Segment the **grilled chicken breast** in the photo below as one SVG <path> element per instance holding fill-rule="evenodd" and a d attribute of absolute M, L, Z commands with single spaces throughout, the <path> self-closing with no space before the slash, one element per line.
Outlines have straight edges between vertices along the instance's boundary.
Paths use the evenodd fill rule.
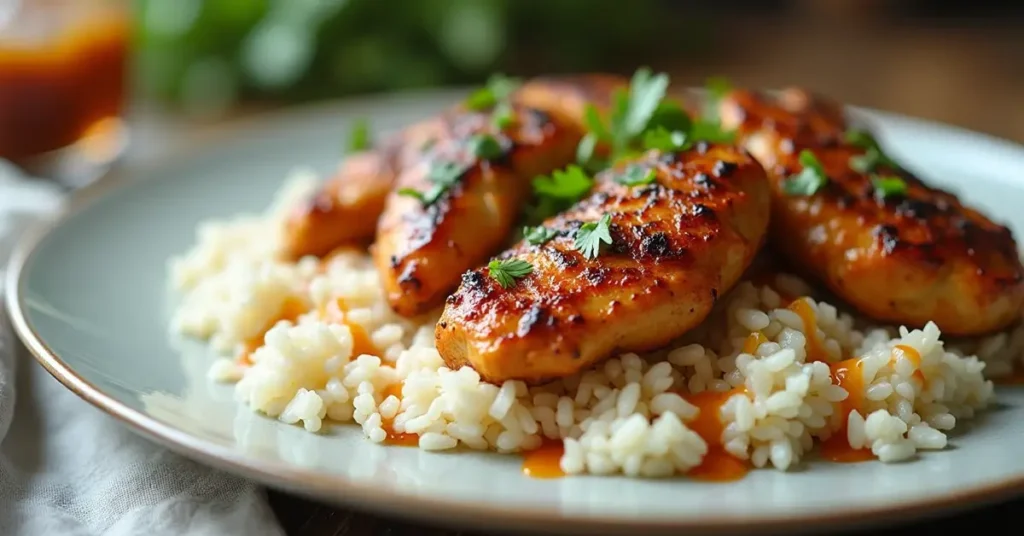
<path fill-rule="evenodd" d="M 951 193 L 930 187 L 911 174 L 882 161 L 867 173 L 851 169 L 851 159 L 863 158 L 869 149 L 845 141 L 846 120 L 839 105 L 792 88 L 777 98 L 746 91 L 735 91 L 722 102 L 721 116 L 726 126 L 739 127 L 742 142 L 767 169 L 773 192 L 771 242 L 797 270 L 801 270 L 864 313 L 880 321 L 919 327 L 932 319 L 947 335 L 976 335 L 999 330 L 1019 318 L 1024 299 L 1024 273 L 1011 231 L 964 205 Z M 803 149 L 815 154 L 828 180 L 812 195 L 788 195 L 785 182 L 804 169 L 798 157 Z"/>
<path fill-rule="evenodd" d="M 571 162 L 582 133 L 580 128 L 537 109 L 517 105 L 512 107 L 514 119 L 509 128 L 497 129 L 488 113 L 466 112 L 454 119 L 451 136 L 434 144 L 420 162 L 399 174 L 396 190 L 389 195 L 378 225 L 376 241 L 371 250 L 390 304 L 397 314 L 415 316 L 440 306 L 447 294 L 457 286 L 462 273 L 484 261 L 505 243 L 525 203 L 532 193 L 531 181 L 536 175 L 546 174 Z M 477 156 L 472 146 L 473 137 L 481 134 L 491 136 L 501 146 L 501 155 L 489 160 Z M 427 196 L 444 181 L 453 183 L 432 203 L 408 195 L 411 190 Z M 438 178 L 438 169 L 445 171 L 450 176 Z"/>
<path fill-rule="evenodd" d="M 400 172 L 414 165 L 424 157 L 423 145 L 451 135 L 457 115 L 465 112 L 459 106 L 439 116 L 417 123 L 386 139 L 374 149 L 346 158 L 335 175 L 330 179 L 304 203 L 296 208 L 286 223 L 285 254 L 292 259 L 308 255 L 322 256 L 342 245 L 368 242 L 373 238 L 381 212 Z M 614 75 L 594 73 L 560 77 L 541 77 L 532 79 L 519 88 L 513 96 L 515 102 L 524 106 L 545 111 L 566 123 L 584 126 L 586 105 L 593 104 L 602 110 L 609 106 L 614 89 L 627 89 L 628 79 Z"/>
<path fill-rule="evenodd" d="M 384 207 L 387 194 L 392 190 L 396 177 L 401 170 L 412 165 L 421 158 L 421 148 L 431 140 L 445 135 L 449 126 L 448 113 L 419 122 L 388 138 L 375 148 L 346 158 L 334 176 L 328 180 L 304 203 L 296 207 L 286 222 L 285 237 L 285 254 L 293 260 L 308 255 L 323 256 L 341 245 L 370 242 L 374 236 L 377 220 Z"/>
<path fill-rule="evenodd" d="M 436 330 L 436 346 L 450 368 L 471 365 L 486 380 L 497 383 L 511 378 L 534 382 L 570 375 L 618 352 L 651 350 L 671 342 L 704 320 L 718 297 L 734 286 L 763 242 L 769 219 L 768 186 L 763 168 L 745 152 L 732 147 L 702 144 L 679 154 L 652 152 L 599 174 L 594 191 L 570 210 L 544 223 L 557 234 L 542 246 L 521 242 L 499 256 L 503 259 L 519 259 L 531 263 L 533 271 L 506 289 L 490 276 L 488 267 L 466 272 L 457 291 L 449 297 Z M 583 224 L 597 221 L 609 214 L 611 243 L 595 259 L 588 259 L 574 247 L 574 237 Z M 628 186 L 618 182 L 634 165 L 654 180 L 648 184 Z"/>

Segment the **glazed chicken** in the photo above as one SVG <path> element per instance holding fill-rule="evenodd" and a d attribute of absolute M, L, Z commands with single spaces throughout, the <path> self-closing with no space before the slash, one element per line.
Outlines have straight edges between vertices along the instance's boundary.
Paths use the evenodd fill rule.
<path fill-rule="evenodd" d="M 748 91 L 734 91 L 722 103 L 720 112 L 724 126 L 738 128 L 742 144 L 766 167 L 772 187 L 772 244 L 797 270 L 801 270 L 864 313 L 880 321 L 918 327 L 933 319 L 947 335 L 977 335 L 999 330 L 1019 318 L 1024 298 L 1024 278 L 1016 244 L 1009 230 L 960 203 L 954 195 L 929 186 L 891 161 L 868 135 L 848 141 L 846 120 L 840 106 L 799 89 L 787 89 L 776 98 Z M 806 149 L 814 159 L 799 156 Z"/>
<path fill-rule="evenodd" d="M 425 157 L 423 146 L 452 135 L 460 114 L 467 113 L 462 106 L 456 106 L 440 115 L 417 123 L 388 138 L 371 150 L 347 157 L 333 177 L 327 181 L 305 202 L 292 213 L 286 224 L 285 250 L 287 256 L 293 259 L 308 255 L 322 256 L 342 245 L 365 243 L 373 239 L 379 217 L 401 171 L 414 166 Z M 603 110 L 609 105 L 613 91 L 627 88 L 628 80 L 619 76 L 602 74 L 586 74 L 564 77 L 542 77 L 530 80 L 518 89 L 512 97 L 515 103 L 547 112 L 564 123 L 583 127 L 585 106 L 592 104 Z"/>
<path fill-rule="evenodd" d="M 378 217 L 383 210 L 387 195 L 392 189 L 399 171 L 412 165 L 421 158 L 421 147 L 433 139 L 443 136 L 450 126 L 449 113 L 414 124 L 386 139 L 374 149 L 348 156 L 342 163 L 334 176 L 327 181 L 304 203 L 295 208 L 286 222 L 285 247 L 287 257 L 295 259 L 308 255 L 323 256 L 342 245 L 369 242 L 373 238 Z"/>
<path fill-rule="evenodd" d="M 710 311 L 717 298 L 729 290 L 747 268 L 764 240 L 769 220 L 768 184 L 762 167 L 744 152 L 732 147 L 702 144 L 678 154 L 652 151 L 599 174 L 594 191 L 569 210 L 546 221 L 544 226 L 554 232 L 550 240 L 538 246 L 521 241 L 499 257 L 530 262 L 533 271 L 506 289 L 485 266 L 464 274 L 460 287 L 448 299 L 435 333 L 437 348 L 450 368 L 471 365 L 485 380 L 497 383 L 510 379 L 538 382 L 572 374 L 618 352 L 653 350 L 667 344 L 700 323 Z M 596 258 L 584 256 L 573 244 L 580 227 L 600 221 L 607 214 L 610 241 Z M 630 186 L 622 183 L 626 175 L 646 177 L 650 182 Z"/>
<path fill-rule="evenodd" d="M 626 81 L 600 74 L 563 79 L 537 79 L 526 84 L 511 97 L 512 120 L 507 128 L 496 128 L 490 112 L 465 112 L 452 116 L 446 136 L 438 139 L 415 164 L 401 172 L 380 218 L 372 253 L 392 310 L 404 316 L 414 316 L 441 307 L 447 294 L 456 288 L 462 273 L 481 264 L 505 245 L 524 207 L 532 194 L 532 180 L 538 175 L 547 174 L 574 161 L 577 146 L 584 133 L 584 108 L 592 100 L 599 106 L 611 98 L 603 95 L 625 85 Z M 495 140 L 495 154 L 484 159 L 474 144 L 483 136 Z M 432 201 L 415 197 L 438 193 L 439 183 L 451 183 Z"/>

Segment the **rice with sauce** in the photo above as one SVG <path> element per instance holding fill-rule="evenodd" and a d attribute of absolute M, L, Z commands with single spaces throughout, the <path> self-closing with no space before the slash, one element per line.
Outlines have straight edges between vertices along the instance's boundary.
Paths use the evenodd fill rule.
<path fill-rule="evenodd" d="M 326 422 L 358 424 L 370 442 L 417 445 L 426 451 L 465 448 L 509 453 L 561 447 L 560 469 L 568 474 L 582 473 L 658 477 L 680 474 L 741 473 L 747 466 L 789 469 L 817 447 L 827 459 L 850 461 L 873 457 L 887 463 L 910 459 L 920 450 L 944 449 L 949 431 L 993 400 L 993 384 L 986 376 L 1009 374 L 1024 353 L 1024 329 L 1018 328 L 986 338 L 945 346 L 934 323 L 917 330 L 860 327 L 854 317 L 813 298 L 814 290 L 797 278 L 781 274 L 760 282 L 744 281 L 722 298 L 706 322 L 672 347 L 647 355 L 621 354 L 579 374 L 544 385 L 530 386 L 515 380 L 499 385 L 484 383 L 473 369 L 448 370 L 434 346 L 434 316 L 408 320 L 391 312 L 366 252 L 342 251 L 323 261 L 308 258 L 292 264 L 276 259 L 285 207 L 316 184 L 315 176 L 303 171 L 291 179 L 267 213 L 200 225 L 194 250 L 171 262 L 171 282 L 182 299 L 172 324 L 179 334 L 205 339 L 226 356 L 210 367 L 213 378 L 236 383 L 237 400 L 253 410 L 318 433 Z"/>

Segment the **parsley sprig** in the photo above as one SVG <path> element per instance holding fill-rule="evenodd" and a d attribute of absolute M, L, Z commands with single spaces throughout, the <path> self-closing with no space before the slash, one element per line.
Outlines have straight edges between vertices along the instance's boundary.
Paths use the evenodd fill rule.
<path fill-rule="evenodd" d="M 542 226 L 530 227 L 524 227 L 522 233 L 525 240 L 532 245 L 543 245 L 552 239 L 557 235 L 557 231 L 548 227 Z"/>
<path fill-rule="evenodd" d="M 654 169 L 645 167 L 637 164 L 631 164 L 626 168 L 624 172 L 616 176 L 614 180 L 620 184 L 631 186 L 645 185 L 654 182 L 656 178 L 656 173 Z"/>
<path fill-rule="evenodd" d="M 488 265 L 489 276 L 496 280 L 502 288 L 507 289 L 515 285 L 517 280 L 525 277 L 533 272 L 533 265 L 526 261 L 519 259 L 510 259 L 500 260 L 494 259 Z"/>
<path fill-rule="evenodd" d="M 665 73 L 653 74 L 649 68 L 639 68 L 631 80 L 628 90 L 617 90 L 612 97 L 612 104 L 607 123 L 603 119 L 595 106 L 589 104 L 584 115 L 589 133 L 579 143 L 576 161 L 594 173 L 606 168 L 611 162 L 647 149 L 670 151 L 685 149 L 696 141 L 729 142 L 734 141 L 734 134 L 722 129 L 716 118 L 694 120 L 678 103 L 665 99 L 669 81 Z M 610 159 L 597 158 L 597 148 L 602 144 L 610 148 Z"/>
<path fill-rule="evenodd" d="M 452 187 L 457 183 L 464 173 L 468 170 L 468 166 L 448 161 L 432 163 L 427 176 L 428 181 L 433 184 L 425 193 L 409 187 L 399 189 L 397 194 L 416 198 L 426 207 L 433 205 Z"/>
<path fill-rule="evenodd" d="M 599 256 L 601 246 L 602 242 L 609 245 L 613 242 L 610 233 L 611 214 L 606 214 L 597 222 L 589 222 L 582 225 L 576 234 L 574 242 L 574 248 L 582 253 L 585 258 L 592 260 Z"/>
<path fill-rule="evenodd" d="M 871 175 L 870 180 L 876 196 L 883 199 L 890 197 L 904 196 L 907 192 L 907 184 L 902 178 L 892 175 Z"/>
<path fill-rule="evenodd" d="M 567 209 L 589 192 L 595 180 L 579 166 L 571 165 L 563 170 L 557 170 L 548 176 L 537 176 L 532 182 L 534 201 L 527 209 L 525 217 L 527 224 L 536 225 L 551 216 Z"/>
<path fill-rule="evenodd" d="M 354 121 L 351 126 L 347 141 L 347 153 L 351 154 L 365 151 L 371 148 L 372 142 L 369 123 L 365 118 L 361 118 Z"/>
<path fill-rule="evenodd" d="M 877 140 L 869 132 L 850 128 L 845 134 L 846 141 L 865 150 L 865 154 L 851 157 L 849 163 L 851 169 L 860 173 L 871 173 L 877 171 L 879 167 L 886 167 L 898 171 L 902 168 L 884 153 Z"/>
<path fill-rule="evenodd" d="M 489 78 L 484 86 L 474 91 L 465 99 L 464 106 L 468 109 L 474 111 L 484 111 L 491 110 L 493 123 L 499 130 L 508 127 L 513 121 L 513 112 L 511 102 L 511 97 L 521 84 L 521 79 L 508 77 L 500 73 L 496 73 Z"/>
<path fill-rule="evenodd" d="M 804 150 L 799 153 L 798 159 L 803 168 L 800 172 L 787 178 L 783 183 L 783 189 L 786 194 L 792 196 L 808 196 L 812 195 L 826 185 L 828 181 L 828 177 L 821 163 L 814 154 L 814 153 L 808 150 Z"/>

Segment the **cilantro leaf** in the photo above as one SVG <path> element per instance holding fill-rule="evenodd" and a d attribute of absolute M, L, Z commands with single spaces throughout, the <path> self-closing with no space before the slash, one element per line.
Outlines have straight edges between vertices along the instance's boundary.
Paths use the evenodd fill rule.
<path fill-rule="evenodd" d="M 705 81 L 705 88 L 707 95 L 704 101 L 703 111 L 704 121 L 711 123 L 720 123 L 719 108 L 721 102 L 732 89 L 732 86 L 728 79 L 721 77 L 711 77 Z"/>
<path fill-rule="evenodd" d="M 533 271 L 533 265 L 528 262 L 518 259 L 508 259 L 504 260 L 492 260 L 488 266 L 489 275 L 499 283 L 502 288 L 507 289 L 515 285 L 517 280 L 527 276 Z"/>
<path fill-rule="evenodd" d="M 364 117 L 353 121 L 348 138 L 347 151 L 349 154 L 356 153 L 368 150 L 372 146 L 369 123 Z"/>
<path fill-rule="evenodd" d="M 645 168 L 639 165 L 631 165 L 626 168 L 624 173 L 616 176 L 614 181 L 627 186 L 633 186 L 650 184 L 656 180 L 656 173 L 654 169 L 649 168 Z"/>
<path fill-rule="evenodd" d="M 610 230 L 611 214 L 606 214 L 597 222 L 591 222 L 583 224 L 577 232 L 574 242 L 574 248 L 582 253 L 584 257 L 591 260 L 597 258 L 600 252 L 601 242 L 611 245 L 612 241 Z"/>
<path fill-rule="evenodd" d="M 873 175 L 870 179 L 876 195 L 882 198 L 906 195 L 907 190 L 907 184 L 902 178 L 890 175 Z"/>
<path fill-rule="evenodd" d="M 800 172 L 786 179 L 782 186 L 784 191 L 787 195 L 796 196 L 811 196 L 827 184 L 828 178 L 821 163 L 811 151 L 807 150 L 803 150 L 799 155 L 799 161 L 803 167 Z"/>
<path fill-rule="evenodd" d="M 641 67 L 635 72 L 630 84 L 628 107 L 622 125 L 628 137 L 635 137 L 643 132 L 665 95 L 669 84 L 669 77 L 662 72 L 654 76 L 648 67 Z"/>
<path fill-rule="evenodd" d="M 492 136 L 484 134 L 480 134 L 472 137 L 469 141 L 469 145 L 474 155 L 479 158 L 485 160 L 494 160 L 499 158 L 504 155 L 504 149 L 498 140 Z"/>
<path fill-rule="evenodd" d="M 597 108 L 592 104 L 587 104 L 585 111 L 584 117 L 586 125 L 591 134 L 595 136 L 600 141 L 611 142 L 612 136 L 605 124 Z"/>
<path fill-rule="evenodd" d="M 570 165 L 564 170 L 555 170 L 551 176 L 537 176 L 532 183 L 534 192 L 538 197 L 575 202 L 589 191 L 593 184 L 593 179 L 589 176 L 578 166 Z"/>
<path fill-rule="evenodd" d="M 851 169 L 860 173 L 870 173 L 882 166 L 899 171 L 901 167 L 884 153 L 878 142 L 870 132 L 856 129 L 848 129 L 845 134 L 846 142 L 865 150 L 865 154 L 851 157 L 849 163 Z"/>
<path fill-rule="evenodd" d="M 677 103 L 665 101 L 659 104 L 644 128 L 644 132 L 648 132 L 652 130 L 663 129 L 670 131 L 688 132 L 691 128 L 693 122 L 689 115 Z"/>
<path fill-rule="evenodd" d="M 580 141 L 577 147 L 576 156 L 576 162 L 585 169 L 590 170 L 598 171 L 605 167 L 605 163 L 600 159 L 596 155 L 598 139 L 593 133 L 587 133 Z"/>
<path fill-rule="evenodd" d="M 549 241 L 557 235 L 557 231 L 553 229 L 543 226 L 538 226 L 534 227 L 524 227 L 523 232 L 523 236 L 528 243 L 532 245 L 542 245 Z"/>
<path fill-rule="evenodd" d="M 669 152 L 680 150 L 686 147 L 687 135 L 682 131 L 669 131 L 663 128 L 658 128 L 653 130 L 649 130 L 644 134 L 643 147 L 648 150 L 654 149 L 662 151 Z"/>
<path fill-rule="evenodd" d="M 484 87 L 478 89 L 471 93 L 466 99 L 464 104 L 469 110 L 478 111 L 483 111 L 496 106 L 499 102 L 507 100 L 512 93 L 518 88 L 521 82 L 517 79 L 508 77 L 500 73 L 494 73 L 487 81 Z"/>
<path fill-rule="evenodd" d="M 690 130 L 690 139 L 696 141 L 706 141 L 712 143 L 734 143 L 736 132 L 734 131 L 723 130 L 719 123 L 705 120 L 696 120 Z"/>
<path fill-rule="evenodd" d="M 514 121 L 513 111 L 511 105 L 508 101 L 502 101 L 495 105 L 492 115 L 492 123 L 498 130 L 502 130 L 511 125 Z"/>
<path fill-rule="evenodd" d="M 431 188 L 425 192 L 406 187 L 398 190 L 399 195 L 415 197 L 426 207 L 434 204 L 453 186 L 457 183 L 464 173 L 468 170 L 467 166 L 448 161 L 443 162 L 433 162 L 427 174 L 427 178 L 432 184 Z"/>

